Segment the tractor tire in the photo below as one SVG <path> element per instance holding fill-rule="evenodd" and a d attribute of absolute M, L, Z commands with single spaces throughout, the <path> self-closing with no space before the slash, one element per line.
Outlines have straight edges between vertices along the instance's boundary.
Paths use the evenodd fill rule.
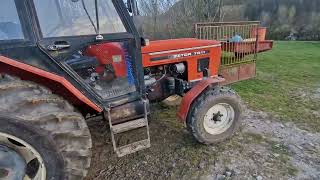
<path fill-rule="evenodd" d="M 232 90 L 230 88 L 217 86 L 213 88 L 208 89 L 204 92 L 196 99 L 192 105 L 188 115 L 187 122 L 187 127 L 189 131 L 194 137 L 197 141 L 203 144 L 212 144 L 221 142 L 231 137 L 238 129 L 240 125 L 242 117 L 243 106 L 240 97 Z"/>
<path fill-rule="evenodd" d="M 56 174 L 51 177 L 47 177 L 47 179 L 62 179 L 60 178 L 71 180 L 75 179 L 76 180 L 83 179 L 87 174 L 90 166 L 92 142 L 90 132 L 83 116 L 79 113 L 64 99 L 54 94 L 49 90 L 32 82 L 24 81 L 14 77 L 0 74 L 0 114 L 4 114 L 11 119 L 34 127 L 33 132 L 37 131 L 35 134 L 42 138 L 37 141 L 50 142 L 50 146 L 54 147 L 49 153 L 57 155 L 57 160 L 49 161 L 51 156 L 45 154 L 48 154 L 48 149 L 37 146 L 33 147 L 41 156 L 47 164 L 43 164 L 46 166 L 47 175 Z M 60 173 L 49 173 L 55 170 L 48 167 L 60 167 L 62 163 L 62 171 L 57 171 Z M 35 143 L 29 142 L 26 137 L 26 143 L 32 145 Z M 20 131 L 17 135 L 21 136 Z M 1 122 L 6 120 L 0 119 Z"/>
<path fill-rule="evenodd" d="M 57 179 L 66 179 L 64 171 L 64 163 L 63 158 L 54 145 L 53 139 L 47 134 L 36 128 L 31 124 L 27 124 L 22 120 L 18 119 L 14 119 L 0 113 L 0 173 L 0 179 L 23 179 L 27 176 L 30 179 L 42 179 L 34 177 L 44 177 L 49 180 Z M 38 157 L 34 156 L 31 158 L 26 158 L 28 152 L 40 155 Z M 24 155 L 22 155 L 21 151 L 25 151 Z M 46 169 L 50 169 L 50 171 L 46 171 Z"/>

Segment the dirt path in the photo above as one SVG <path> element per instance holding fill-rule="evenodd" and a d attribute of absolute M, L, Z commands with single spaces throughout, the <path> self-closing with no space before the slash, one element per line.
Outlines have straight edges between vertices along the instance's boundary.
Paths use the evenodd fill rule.
<path fill-rule="evenodd" d="M 314 134 L 300 129 L 291 123 L 283 124 L 267 115 L 266 113 L 248 110 L 240 132 L 231 139 L 223 143 L 213 146 L 206 146 L 196 143 L 185 129 L 183 124 L 176 122 L 175 113 L 175 108 L 170 108 L 157 105 L 153 107 L 155 112 L 151 118 L 151 126 L 152 146 L 150 149 L 122 158 L 117 158 L 113 152 L 108 129 L 103 123 L 99 122 L 90 123 L 94 142 L 94 154 L 92 167 L 88 179 L 197 179 L 308 179 L 320 179 L 320 133 Z M 126 141 L 126 137 L 121 137 L 122 141 Z M 131 136 L 139 136 L 135 134 Z"/>
<path fill-rule="evenodd" d="M 265 113 L 252 111 L 248 110 L 243 124 L 241 133 L 225 145 L 228 147 L 218 154 L 216 162 L 210 175 L 206 177 L 210 179 L 223 179 L 228 175 L 232 177 L 232 179 L 263 179 L 320 179 L 320 133 L 313 134 L 298 128 L 292 123 L 283 124 L 271 118 Z"/>

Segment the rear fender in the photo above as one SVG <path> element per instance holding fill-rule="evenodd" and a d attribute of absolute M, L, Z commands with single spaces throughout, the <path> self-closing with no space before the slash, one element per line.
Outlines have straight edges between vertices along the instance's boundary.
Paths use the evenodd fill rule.
<path fill-rule="evenodd" d="M 201 81 L 194 86 L 183 98 L 179 110 L 177 114 L 178 118 L 183 122 L 185 122 L 187 119 L 188 114 L 190 110 L 190 107 L 197 97 L 199 97 L 206 88 L 210 86 L 214 86 L 219 85 L 219 83 L 223 82 L 226 80 L 224 78 L 216 77 L 212 77 L 214 78 L 209 78 Z"/>
<path fill-rule="evenodd" d="M 102 108 L 97 105 L 89 99 L 83 94 L 74 86 L 66 79 L 63 77 L 43 70 L 11 59 L 0 55 L 0 73 L 3 73 L 15 76 L 20 78 L 23 80 L 31 81 L 44 86 L 50 89 L 53 93 L 61 96 L 67 100 L 72 104 L 77 107 L 81 110 L 87 112 L 98 113 L 102 112 Z"/>

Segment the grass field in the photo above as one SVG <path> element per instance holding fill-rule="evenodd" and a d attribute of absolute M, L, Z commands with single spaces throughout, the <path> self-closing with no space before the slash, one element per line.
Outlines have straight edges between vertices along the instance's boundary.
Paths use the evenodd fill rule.
<path fill-rule="evenodd" d="M 241 96 L 251 109 L 265 111 L 273 114 L 282 120 L 287 121 L 292 121 L 300 127 L 310 130 L 320 132 L 320 42 L 276 42 L 273 51 L 259 55 L 259 59 L 257 63 L 257 76 L 255 79 L 241 82 L 232 86 Z"/>

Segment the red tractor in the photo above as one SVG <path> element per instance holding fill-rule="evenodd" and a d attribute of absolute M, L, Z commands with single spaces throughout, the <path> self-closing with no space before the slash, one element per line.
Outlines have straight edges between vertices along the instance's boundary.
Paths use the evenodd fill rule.
<path fill-rule="evenodd" d="M 110 127 L 111 136 L 115 152 L 119 157 L 151 147 L 148 122 L 149 102 L 160 101 L 172 95 L 178 94 L 183 97 L 178 116 L 198 142 L 205 144 L 210 144 L 222 141 L 231 136 L 238 128 L 242 113 L 242 106 L 239 96 L 230 88 L 219 86 L 225 80 L 218 76 L 221 54 L 221 43 L 213 40 L 183 39 L 151 42 L 150 45 L 139 35 L 123 1 L 113 0 L 3 0 L 0 9 L 0 164 L 0 179 L 84 179 L 90 166 L 92 141 L 86 120 L 97 116 L 102 117 Z M 141 128 L 146 128 L 147 139 L 122 146 L 117 145 L 116 135 Z M 145 46 L 142 53 L 141 46 Z"/>

